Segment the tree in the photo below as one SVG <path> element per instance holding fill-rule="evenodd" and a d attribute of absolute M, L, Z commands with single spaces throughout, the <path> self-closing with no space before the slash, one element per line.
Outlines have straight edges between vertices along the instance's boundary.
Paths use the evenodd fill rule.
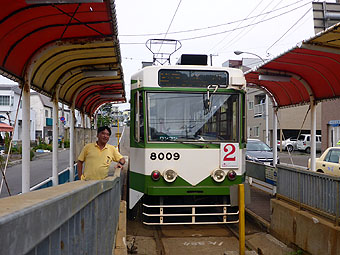
<path fill-rule="evenodd" d="M 105 103 L 99 110 L 97 120 L 97 127 L 106 126 L 111 126 L 113 122 L 112 113 L 112 104 L 110 103 Z"/>

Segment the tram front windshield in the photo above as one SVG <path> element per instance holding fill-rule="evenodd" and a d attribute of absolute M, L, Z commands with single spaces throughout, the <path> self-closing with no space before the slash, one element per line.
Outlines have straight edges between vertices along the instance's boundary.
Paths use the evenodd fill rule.
<path fill-rule="evenodd" d="M 148 141 L 167 142 L 199 142 L 206 141 L 217 142 L 226 141 L 237 142 L 239 135 L 239 94 L 231 94 L 211 93 L 208 97 L 207 93 L 192 93 L 186 92 L 182 93 L 176 92 L 172 93 L 168 92 L 148 92 L 147 98 L 148 134 Z"/>

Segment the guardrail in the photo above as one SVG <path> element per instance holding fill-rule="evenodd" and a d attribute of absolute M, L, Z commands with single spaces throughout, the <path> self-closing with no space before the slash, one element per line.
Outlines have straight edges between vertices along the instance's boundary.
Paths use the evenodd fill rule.
<path fill-rule="evenodd" d="M 63 184 L 69 182 L 70 182 L 70 173 L 69 168 L 67 168 L 58 173 L 58 184 Z M 31 187 L 30 190 L 31 191 L 37 190 L 53 186 L 52 177 L 50 177 L 45 180 Z M 77 173 L 77 164 L 74 164 L 74 169 L 75 179 L 73 180 L 79 180 Z"/>
<path fill-rule="evenodd" d="M 248 176 L 267 183 L 272 185 L 276 185 L 277 179 L 277 171 L 275 167 L 261 163 L 259 163 L 251 161 L 246 160 L 246 175 Z"/>
<path fill-rule="evenodd" d="M 53 254 L 112 254 L 119 216 L 120 196 L 120 178 L 118 174 L 100 181 L 82 181 L 72 182 L 15 196 L 4 198 L 0 200 L 0 254 L 30 254 L 44 254 L 48 255 Z"/>
<path fill-rule="evenodd" d="M 339 189 L 340 177 L 332 176 L 323 174 L 301 169 L 294 168 L 286 166 L 278 165 L 277 168 L 278 172 L 277 187 L 277 197 L 280 199 L 286 200 L 299 206 L 300 209 L 303 208 L 328 218 L 335 221 L 336 226 L 338 225 L 340 208 L 339 202 L 340 196 Z"/>

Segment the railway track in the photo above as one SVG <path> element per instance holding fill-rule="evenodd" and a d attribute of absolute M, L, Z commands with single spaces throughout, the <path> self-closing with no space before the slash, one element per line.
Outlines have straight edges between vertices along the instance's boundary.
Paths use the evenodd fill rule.
<path fill-rule="evenodd" d="M 144 225 L 138 220 L 129 220 L 127 224 L 127 238 L 128 254 L 153 255 L 179 255 L 183 254 L 188 255 L 211 254 L 239 254 L 238 229 L 237 224 L 227 225 L 187 225 L 165 226 L 148 226 Z M 263 232 L 253 224 L 247 221 L 246 228 L 246 235 L 249 236 L 256 235 Z M 255 251 L 250 253 L 250 251 L 246 254 L 257 254 Z M 251 247 L 247 247 L 249 251 Z"/>

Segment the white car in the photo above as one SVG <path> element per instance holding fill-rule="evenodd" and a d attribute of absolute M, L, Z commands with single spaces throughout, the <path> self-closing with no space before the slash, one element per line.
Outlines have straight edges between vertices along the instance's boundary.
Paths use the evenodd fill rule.
<path fill-rule="evenodd" d="M 316 158 L 316 172 L 324 173 L 327 174 L 340 176 L 340 160 L 339 162 L 340 154 L 340 147 L 329 147 L 321 156 L 320 158 Z M 310 162 L 311 160 L 309 158 L 308 163 L 308 169 L 310 169 Z"/>
<path fill-rule="evenodd" d="M 293 152 L 291 151 L 296 150 L 297 140 L 297 138 L 295 137 L 291 137 L 283 141 L 282 142 L 282 150 L 286 150 L 290 152 Z M 278 150 L 279 148 L 280 150 L 281 145 L 279 140 L 277 143 Z"/>
<path fill-rule="evenodd" d="M 310 153 L 311 145 L 311 135 L 309 134 L 301 134 L 298 139 L 297 144 L 297 149 L 301 151 L 305 151 L 306 153 Z M 316 135 L 316 151 L 321 151 L 321 135 Z"/>

